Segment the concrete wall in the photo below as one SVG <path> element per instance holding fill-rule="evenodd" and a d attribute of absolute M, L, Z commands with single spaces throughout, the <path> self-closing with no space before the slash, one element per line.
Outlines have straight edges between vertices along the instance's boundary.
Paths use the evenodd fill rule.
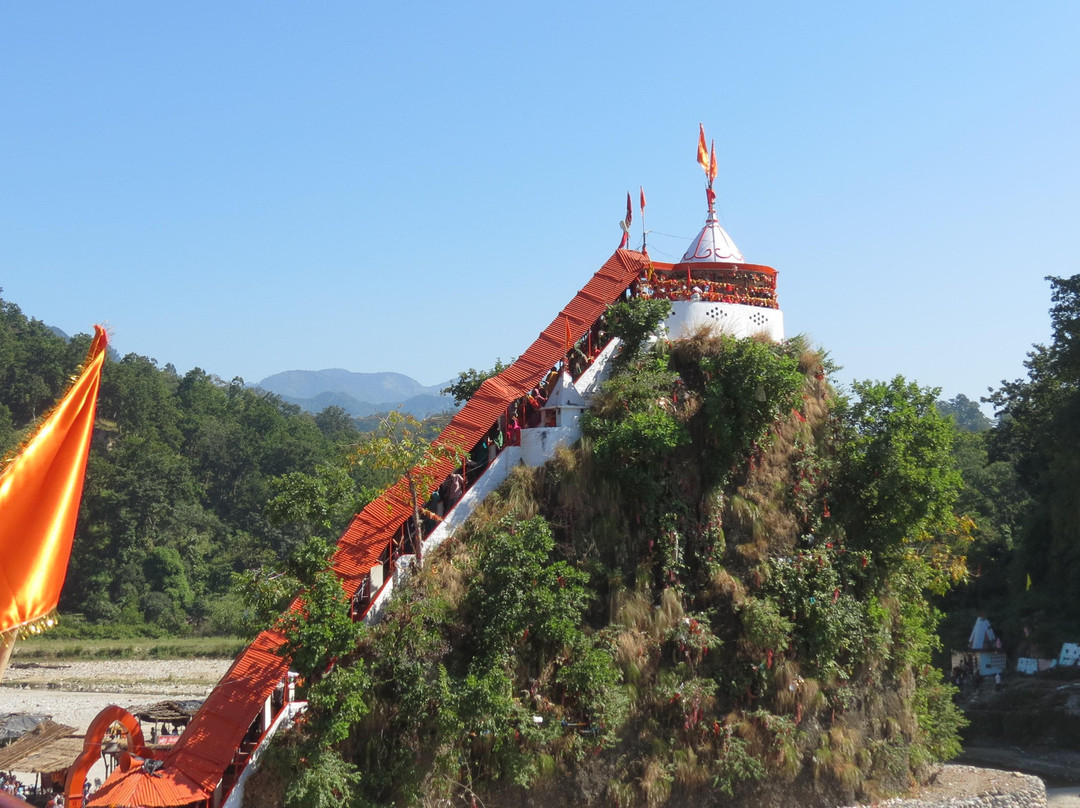
<path fill-rule="evenodd" d="M 783 312 L 778 309 L 771 309 L 748 305 L 702 301 L 672 301 L 672 314 L 665 322 L 669 338 L 679 338 L 691 334 L 703 325 L 738 338 L 745 338 L 764 331 L 773 341 L 782 341 L 784 337 Z"/>

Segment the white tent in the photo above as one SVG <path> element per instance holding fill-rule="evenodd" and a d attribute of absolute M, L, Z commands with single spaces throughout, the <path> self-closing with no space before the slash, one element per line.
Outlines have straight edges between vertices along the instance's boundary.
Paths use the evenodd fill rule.
<path fill-rule="evenodd" d="M 989 650 L 993 648 L 996 637 L 989 621 L 986 617 L 979 616 L 976 621 L 969 638 L 969 648 L 972 650 Z"/>

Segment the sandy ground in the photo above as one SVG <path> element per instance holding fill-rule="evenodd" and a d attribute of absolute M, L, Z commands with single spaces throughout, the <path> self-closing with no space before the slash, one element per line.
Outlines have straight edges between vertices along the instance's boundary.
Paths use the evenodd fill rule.
<path fill-rule="evenodd" d="M 1055 808 L 1080 808 L 1080 785 L 1066 788 L 1047 788 L 1048 806 Z"/>
<path fill-rule="evenodd" d="M 110 704 L 126 707 L 171 699 L 200 699 L 206 696 L 231 664 L 229 659 L 199 659 L 142 661 L 128 660 L 58 662 L 20 662 L 16 657 L 11 663 L 0 686 L 0 713 L 19 712 L 40 713 L 53 716 L 53 720 L 84 731 L 102 708 Z"/>
<path fill-rule="evenodd" d="M 949 800 L 968 798 L 984 794 L 1010 792 L 1010 784 L 1019 782 L 1026 777 L 1017 772 L 962 764 L 948 764 L 941 767 L 930 783 L 909 796 L 924 801 L 939 804 L 948 804 Z M 1068 787 L 1047 788 L 1047 805 L 1051 808 L 1080 808 L 1080 784 Z"/>
<path fill-rule="evenodd" d="M 1041 777 L 1050 784 L 1047 788 L 1048 805 L 1054 808 L 1080 808 L 1080 751 L 1059 748 L 1023 747 L 975 747 L 966 748 L 962 757 L 970 763 L 1024 771 Z M 1072 784 L 1067 786 L 1060 786 L 1061 782 Z"/>
<path fill-rule="evenodd" d="M 171 699 L 203 699 L 231 665 L 231 659 L 200 659 L 141 661 L 127 660 L 60 662 L 21 662 L 17 657 L 11 661 L 0 687 L 0 713 L 23 712 L 51 715 L 55 722 L 75 727 L 77 731 L 84 732 L 103 707 L 113 704 L 126 708 Z M 89 773 L 89 779 L 103 780 L 106 774 L 103 761 L 98 761 Z M 33 773 L 16 771 L 16 776 L 25 784 L 33 784 L 37 778 Z"/>

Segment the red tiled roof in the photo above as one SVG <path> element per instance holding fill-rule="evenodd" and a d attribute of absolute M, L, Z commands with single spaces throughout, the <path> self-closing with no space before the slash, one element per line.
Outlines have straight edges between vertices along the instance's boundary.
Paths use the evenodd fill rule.
<path fill-rule="evenodd" d="M 88 808 L 112 808 L 116 806 L 138 806 L 142 808 L 163 808 L 167 806 L 181 806 L 193 803 L 202 804 L 207 796 L 199 785 L 178 772 L 171 772 L 168 777 L 162 777 L 157 773 L 150 774 L 139 765 L 124 771 L 118 769 L 94 795 L 83 804 Z"/>
<path fill-rule="evenodd" d="M 180 806 L 193 802 L 188 782 L 195 781 L 207 798 L 214 790 L 264 702 L 287 673 L 288 661 L 274 653 L 284 639 L 280 634 L 264 630 L 238 658 L 212 692 L 153 778 L 156 799 L 176 801 L 91 803 L 95 805 L 129 805 Z M 574 343 L 581 338 L 604 312 L 648 266 L 648 258 L 637 252 L 618 250 L 514 363 L 496 376 L 485 381 L 466 405 L 456 414 L 434 443 L 467 453 L 488 431 L 511 403 L 541 382 L 551 368 L 565 355 L 567 324 Z M 357 514 L 341 537 L 330 563 L 351 592 L 376 564 L 396 532 L 412 512 L 406 480 L 401 479 Z M 424 494 L 425 498 L 459 463 L 450 456 L 424 469 L 436 483 Z M 129 772 L 114 772 L 102 790 L 123 778 L 136 780 Z"/>
<path fill-rule="evenodd" d="M 288 671 L 288 661 L 274 652 L 284 641 L 284 636 L 272 631 L 263 631 L 236 660 L 206 700 L 175 746 L 166 757 L 162 773 L 168 768 L 182 772 L 197 782 L 209 793 L 213 791 L 267 697 L 271 694 L 278 683 L 283 681 Z"/>

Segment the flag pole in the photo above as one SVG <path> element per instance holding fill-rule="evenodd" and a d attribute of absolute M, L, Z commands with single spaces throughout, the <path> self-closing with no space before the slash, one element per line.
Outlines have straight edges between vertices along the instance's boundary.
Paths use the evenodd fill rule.
<path fill-rule="evenodd" d="M 645 220 L 645 211 L 646 201 L 643 187 L 640 187 L 640 208 L 642 224 L 643 234 L 642 248 L 641 253 L 646 254 L 647 252 L 647 232 Z"/>
<path fill-rule="evenodd" d="M 0 683 L 2 681 L 18 635 L 18 629 L 12 629 L 0 635 Z"/>

